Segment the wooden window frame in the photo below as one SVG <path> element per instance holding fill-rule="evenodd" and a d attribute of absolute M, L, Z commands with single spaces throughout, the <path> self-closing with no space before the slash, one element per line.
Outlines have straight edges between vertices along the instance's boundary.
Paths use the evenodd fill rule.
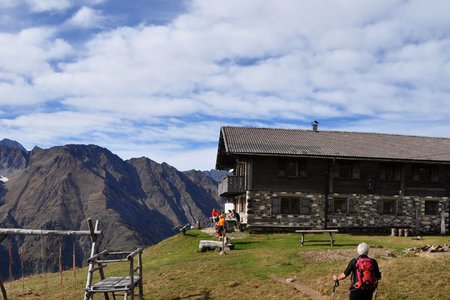
<path fill-rule="evenodd" d="M 348 198 L 334 198 L 333 209 L 333 213 L 347 213 L 348 209 Z"/>
<path fill-rule="evenodd" d="M 301 178 L 305 178 L 308 176 L 307 171 L 307 160 L 305 159 L 280 159 L 278 162 L 278 176 L 281 177 L 290 177 L 295 178 L 299 177 Z M 293 166 L 295 163 L 295 172 L 286 172 L 287 168 L 286 168 L 288 164 L 292 164 Z"/>
<path fill-rule="evenodd" d="M 381 181 L 390 182 L 400 182 L 402 177 L 402 166 L 397 164 L 381 164 L 380 167 L 379 173 L 379 177 Z"/>
<path fill-rule="evenodd" d="M 284 197 L 276 197 L 272 198 L 272 215 L 311 215 L 311 199 L 303 197 L 288 197 L 282 196 Z"/>
<path fill-rule="evenodd" d="M 281 197 L 280 200 L 280 214 L 287 215 L 293 214 L 295 215 L 300 214 L 300 212 L 301 198 L 295 197 Z"/>
<path fill-rule="evenodd" d="M 336 164 L 334 176 L 336 179 L 345 180 L 350 180 L 359 179 L 360 177 L 360 167 L 358 163 L 347 161 L 343 161 L 345 162 L 340 162 Z M 343 176 L 343 170 L 346 170 L 346 176 Z"/>
<path fill-rule="evenodd" d="M 299 167 L 298 160 L 291 159 L 283 159 L 278 161 L 278 176 L 281 177 L 298 177 L 299 171 Z M 292 174 L 286 171 L 291 171 L 290 168 L 287 168 L 289 164 L 295 164 L 295 174 Z"/>
<path fill-rule="evenodd" d="M 345 163 L 347 164 L 340 164 L 339 167 L 339 179 L 344 179 L 348 180 L 353 179 L 353 165 L 349 163 Z M 345 170 L 346 168 L 348 172 L 348 176 L 343 176 L 343 174 L 342 170 Z"/>
<path fill-rule="evenodd" d="M 380 199 L 378 203 L 378 214 L 383 215 L 402 215 L 403 213 L 403 203 L 401 200 L 397 199 Z"/>
<path fill-rule="evenodd" d="M 354 203 L 354 199 L 351 197 L 332 197 L 328 199 L 328 213 L 335 214 L 343 213 L 348 214 L 354 213 L 355 212 Z M 344 210 L 338 210 L 337 208 L 336 201 L 343 202 L 339 207 L 344 207 Z"/>
<path fill-rule="evenodd" d="M 435 165 L 414 165 L 412 169 L 412 177 L 414 182 L 425 183 L 434 183 L 439 182 L 439 167 Z"/>

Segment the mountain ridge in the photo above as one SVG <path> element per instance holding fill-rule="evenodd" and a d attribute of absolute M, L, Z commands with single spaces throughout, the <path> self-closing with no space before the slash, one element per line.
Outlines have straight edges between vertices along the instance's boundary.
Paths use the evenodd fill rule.
<path fill-rule="evenodd" d="M 82 230 L 86 229 L 86 218 L 100 220 L 100 229 L 104 233 L 100 247 L 117 250 L 122 250 L 154 244 L 176 233 L 173 228 L 180 224 L 208 223 L 209 214 L 212 208 L 221 205 L 222 201 L 217 195 L 217 182 L 200 171 L 181 172 L 166 163 L 159 164 L 146 157 L 124 160 L 107 149 L 94 145 L 71 144 L 43 149 L 36 147 L 25 153 L 16 148 L 0 145 L 0 175 L 8 174 L 8 182 L 0 182 L 0 227 L 16 227 L 21 228 Z M 35 269 L 40 256 L 33 237 L 15 238 L 13 246 L 17 252 L 18 247 L 23 247 L 31 270 Z M 80 257 L 85 258 L 88 240 L 82 241 L 67 240 L 66 243 L 76 241 Z M 4 249 L 0 247 L 0 265 L 7 256 Z M 48 250 L 56 246 L 49 243 Z M 54 263 L 48 262 L 55 269 Z"/>

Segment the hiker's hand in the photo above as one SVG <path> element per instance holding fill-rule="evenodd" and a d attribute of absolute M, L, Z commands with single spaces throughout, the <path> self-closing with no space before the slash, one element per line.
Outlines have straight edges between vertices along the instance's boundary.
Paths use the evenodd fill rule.
<path fill-rule="evenodd" d="M 334 274 L 333 276 L 333 280 L 336 281 L 338 281 L 337 275 Z"/>

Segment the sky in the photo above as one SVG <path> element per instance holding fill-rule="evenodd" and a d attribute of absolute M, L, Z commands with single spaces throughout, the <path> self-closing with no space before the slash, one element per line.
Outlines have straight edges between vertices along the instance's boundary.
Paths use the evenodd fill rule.
<path fill-rule="evenodd" d="M 144 156 L 160 163 L 165 162 L 181 170 L 207 170 L 215 168 L 220 126 L 244 126 L 310 129 L 312 121 L 318 120 L 320 130 L 354 131 L 450 137 L 450 0 L 326 0 L 322 1 L 280 0 L 0 0 L 0 137 L 16 140 L 30 150 L 36 146 L 43 148 L 68 144 L 94 144 L 107 148 L 124 159 Z"/>

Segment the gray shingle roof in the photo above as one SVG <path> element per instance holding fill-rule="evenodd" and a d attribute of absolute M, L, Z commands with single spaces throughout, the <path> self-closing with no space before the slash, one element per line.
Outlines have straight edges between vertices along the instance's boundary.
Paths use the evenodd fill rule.
<path fill-rule="evenodd" d="M 347 158 L 426 161 L 450 162 L 450 138 L 442 138 L 372 133 L 301 130 L 237 127 L 222 127 L 221 131 L 226 153 L 230 154 L 253 155 L 311 156 Z"/>

